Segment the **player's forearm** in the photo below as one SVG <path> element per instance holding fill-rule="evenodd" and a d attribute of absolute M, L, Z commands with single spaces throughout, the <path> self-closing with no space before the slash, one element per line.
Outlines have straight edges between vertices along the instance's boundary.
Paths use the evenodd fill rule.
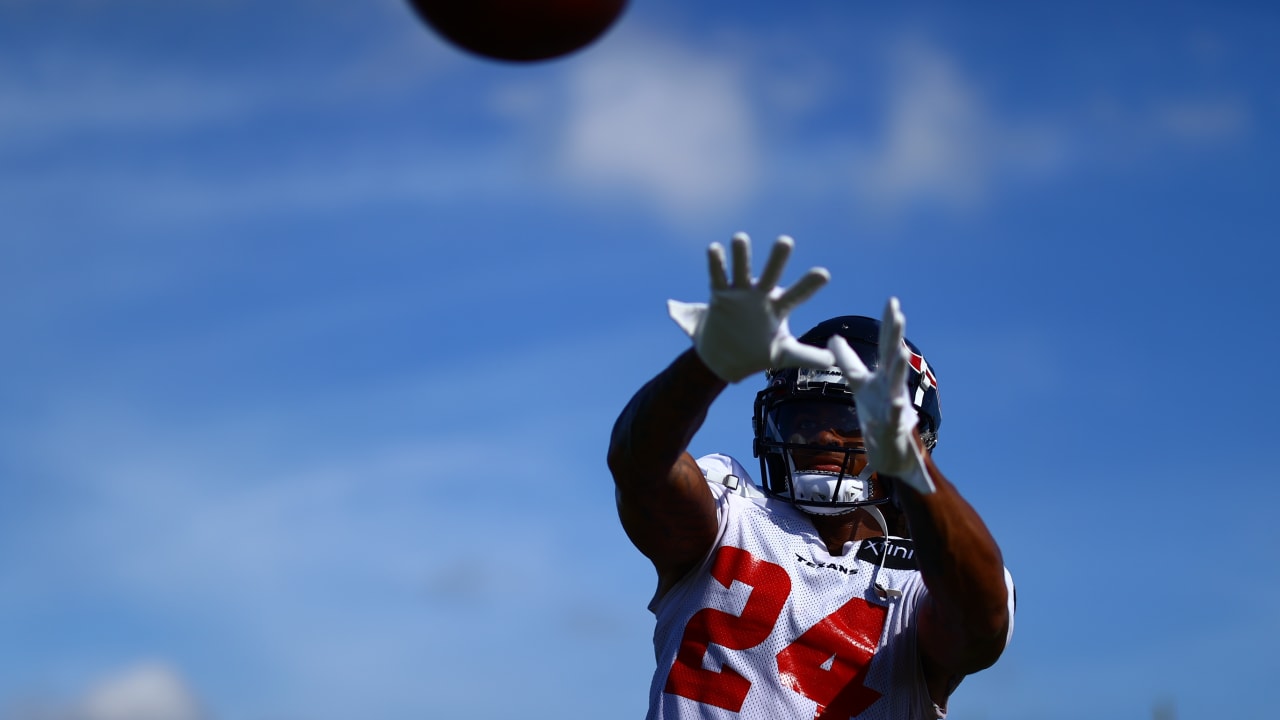
<path fill-rule="evenodd" d="M 922 577 L 928 590 L 936 624 L 950 639 L 945 645 L 950 665 L 965 672 L 975 671 L 994 663 L 1003 649 L 1009 621 L 1008 600 L 1003 559 L 999 547 L 980 516 L 928 458 L 926 464 L 937 491 L 924 496 L 906 487 L 899 487 L 899 500 L 908 521 Z"/>
<path fill-rule="evenodd" d="M 649 478 L 668 473 L 683 454 L 702 423 L 711 404 L 728 385 L 708 369 L 692 349 L 682 354 L 665 369 L 638 391 L 621 413 L 613 428 L 608 455 L 609 465 L 619 486 L 638 479 Z"/>

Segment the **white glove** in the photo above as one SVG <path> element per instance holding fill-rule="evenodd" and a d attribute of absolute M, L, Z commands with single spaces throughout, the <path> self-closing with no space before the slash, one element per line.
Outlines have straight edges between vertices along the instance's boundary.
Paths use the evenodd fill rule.
<path fill-rule="evenodd" d="M 755 373 L 773 367 L 830 367 L 835 360 L 827 350 L 802 344 L 791 335 L 786 322 L 787 315 L 826 283 L 831 278 L 824 268 L 812 268 L 792 287 L 784 290 L 777 285 L 794 244 L 790 237 L 780 236 L 773 247 L 761 277 L 754 283 L 750 275 L 750 240 L 745 233 L 737 233 L 732 238 L 733 273 L 731 285 L 726 271 L 723 245 L 714 242 L 708 249 L 711 291 L 710 304 L 668 301 L 668 314 L 692 338 L 698 355 L 715 374 L 727 382 L 735 383 Z"/>
<path fill-rule="evenodd" d="M 854 396 L 870 467 L 878 473 L 901 480 L 921 494 L 928 494 L 937 490 L 926 468 L 922 451 L 915 438 L 918 414 L 909 397 L 906 380 L 909 365 L 908 350 L 904 340 L 905 317 L 900 310 L 898 299 L 891 297 L 886 306 L 879 333 L 879 366 L 874 373 L 870 372 L 842 336 L 836 335 L 830 338 L 828 345 Z"/>

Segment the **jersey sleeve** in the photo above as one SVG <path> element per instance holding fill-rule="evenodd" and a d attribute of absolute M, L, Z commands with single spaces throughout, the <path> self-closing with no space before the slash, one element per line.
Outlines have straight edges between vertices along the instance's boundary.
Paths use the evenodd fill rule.
<path fill-rule="evenodd" d="M 749 498 L 764 498 L 764 494 L 755 483 L 746 468 L 734 458 L 725 454 L 713 453 L 698 458 L 697 463 L 709 484 L 722 486 L 732 493 Z"/>

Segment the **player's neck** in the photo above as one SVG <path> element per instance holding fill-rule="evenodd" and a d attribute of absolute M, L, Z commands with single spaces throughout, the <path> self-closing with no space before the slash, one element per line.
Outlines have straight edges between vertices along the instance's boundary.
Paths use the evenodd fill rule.
<path fill-rule="evenodd" d="M 845 543 L 883 535 L 880 526 L 870 514 L 861 509 L 845 515 L 810 515 L 810 518 L 831 555 L 838 556 L 842 554 Z"/>

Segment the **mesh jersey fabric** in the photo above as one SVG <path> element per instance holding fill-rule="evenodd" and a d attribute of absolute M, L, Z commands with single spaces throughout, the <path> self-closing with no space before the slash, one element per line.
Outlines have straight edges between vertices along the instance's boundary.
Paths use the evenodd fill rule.
<path fill-rule="evenodd" d="M 831 556 L 808 517 L 788 503 L 764 497 L 739 463 L 726 455 L 709 455 L 698 460 L 716 501 L 719 529 L 714 545 L 700 564 L 648 607 L 656 616 L 654 641 L 657 669 L 651 685 L 648 720 L 770 720 L 782 719 L 937 720 L 946 714 L 929 699 L 916 649 L 916 611 L 926 591 L 915 564 L 911 540 L 878 538 L 847 544 L 841 556 Z M 875 584 L 899 591 L 901 596 L 881 596 Z"/>

